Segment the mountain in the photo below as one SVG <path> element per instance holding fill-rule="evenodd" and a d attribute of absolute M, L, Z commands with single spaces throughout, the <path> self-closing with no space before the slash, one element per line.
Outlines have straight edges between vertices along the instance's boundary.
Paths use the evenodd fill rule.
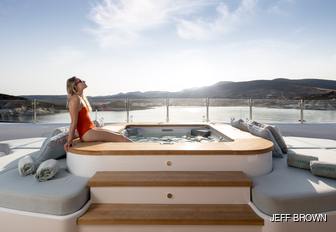
<path fill-rule="evenodd" d="M 202 98 L 206 97 L 215 98 L 248 99 L 246 98 L 261 99 L 265 98 L 270 99 L 336 99 L 336 81 L 319 79 L 299 79 L 293 80 L 289 79 L 279 78 L 280 79 L 266 80 L 258 80 L 239 82 L 222 81 L 213 85 L 201 87 L 184 89 L 176 92 L 162 91 L 149 91 L 143 92 L 137 91 L 104 96 L 88 97 L 90 101 L 102 101 L 113 98 L 115 99 L 134 98 L 163 98 L 167 97 L 174 98 Z M 51 102 L 57 104 L 64 104 L 66 101 L 66 95 L 24 95 L 23 97 L 30 99 L 36 99 L 39 101 Z"/>
<path fill-rule="evenodd" d="M 0 94 L 0 100 L 29 100 L 21 96 L 16 96 L 4 94 Z"/>
<path fill-rule="evenodd" d="M 22 95 L 20 96 L 30 100 L 36 99 L 37 101 L 42 102 L 40 101 L 47 102 L 57 104 L 64 104 L 66 102 L 67 96 L 68 95 Z"/>
<path fill-rule="evenodd" d="M 304 79 L 296 80 L 284 79 L 267 80 L 259 80 L 240 82 L 232 82 L 224 81 L 208 86 L 196 88 L 189 88 L 176 92 L 158 91 L 136 92 L 120 93 L 116 95 L 107 96 L 110 98 L 151 98 L 155 97 L 190 98 L 202 98 L 206 97 L 215 98 L 227 98 L 238 99 L 243 98 L 264 99 L 262 98 L 277 99 L 336 99 L 336 81 L 317 79 Z"/>

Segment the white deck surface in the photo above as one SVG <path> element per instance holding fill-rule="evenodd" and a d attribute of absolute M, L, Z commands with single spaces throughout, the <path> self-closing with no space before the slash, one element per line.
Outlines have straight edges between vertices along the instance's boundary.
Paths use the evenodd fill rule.
<path fill-rule="evenodd" d="M 10 154 L 0 157 L 0 172 L 15 160 L 28 154 L 38 151 L 44 140 L 52 131 L 55 128 L 67 125 L 65 124 L 44 124 L 22 123 L 0 123 L 0 143 L 4 143 L 8 144 L 11 150 Z M 336 156 L 336 123 L 330 124 L 277 124 L 281 130 L 283 135 L 287 136 L 285 139 L 289 146 L 295 151 L 295 147 L 302 152 L 315 152 L 323 148 L 324 158 Z M 89 201 L 86 206 L 74 214 L 63 217 L 59 217 L 47 215 L 0 208 L 0 221 L 1 226 L 0 231 L 21 232 L 33 227 L 36 232 L 48 231 L 61 232 L 74 232 L 79 230 L 75 223 L 76 218 L 81 214 L 85 212 L 90 203 Z M 336 224 L 336 211 L 332 212 L 328 212 L 328 222 L 323 224 L 319 223 L 271 223 L 268 216 L 263 214 L 254 208 L 257 213 L 265 219 L 265 225 L 262 229 L 263 232 L 290 231 L 334 231 Z M 190 231 L 202 230 L 199 226 L 190 229 Z M 247 228 L 241 228 L 244 232 Z M 244 136 L 250 136 L 246 133 Z M 252 207 L 254 203 L 250 203 Z"/>

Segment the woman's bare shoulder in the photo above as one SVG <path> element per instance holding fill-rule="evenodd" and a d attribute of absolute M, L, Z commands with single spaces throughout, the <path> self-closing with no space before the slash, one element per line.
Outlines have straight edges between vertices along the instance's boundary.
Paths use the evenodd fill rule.
<path fill-rule="evenodd" d="M 77 107 L 80 103 L 80 97 L 78 95 L 74 94 L 75 95 L 70 96 L 69 100 L 69 104 L 72 105 L 77 105 Z"/>
<path fill-rule="evenodd" d="M 80 101 L 80 97 L 76 94 L 73 94 L 75 95 L 71 95 L 69 98 L 69 101 Z"/>

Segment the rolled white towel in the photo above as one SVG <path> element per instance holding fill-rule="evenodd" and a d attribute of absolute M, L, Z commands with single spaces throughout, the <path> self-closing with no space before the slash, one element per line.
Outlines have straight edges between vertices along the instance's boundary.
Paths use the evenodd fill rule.
<path fill-rule="evenodd" d="M 36 166 L 33 159 L 30 155 L 27 155 L 19 160 L 18 165 L 18 170 L 20 175 L 22 176 L 26 176 L 34 173 L 35 171 Z"/>
<path fill-rule="evenodd" d="M 57 173 L 59 169 L 59 165 L 57 160 L 53 159 L 49 159 L 41 163 L 38 168 L 36 172 L 35 177 L 38 181 L 43 182 L 41 181 L 46 181 L 54 177 Z"/>

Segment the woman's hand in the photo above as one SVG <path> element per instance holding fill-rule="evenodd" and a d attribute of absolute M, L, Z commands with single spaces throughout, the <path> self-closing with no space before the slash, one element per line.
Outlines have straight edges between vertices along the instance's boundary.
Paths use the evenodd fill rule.
<path fill-rule="evenodd" d="M 69 149 L 71 146 L 72 148 L 72 143 L 73 142 L 69 143 L 68 142 L 64 144 L 64 149 L 67 153 Z"/>

